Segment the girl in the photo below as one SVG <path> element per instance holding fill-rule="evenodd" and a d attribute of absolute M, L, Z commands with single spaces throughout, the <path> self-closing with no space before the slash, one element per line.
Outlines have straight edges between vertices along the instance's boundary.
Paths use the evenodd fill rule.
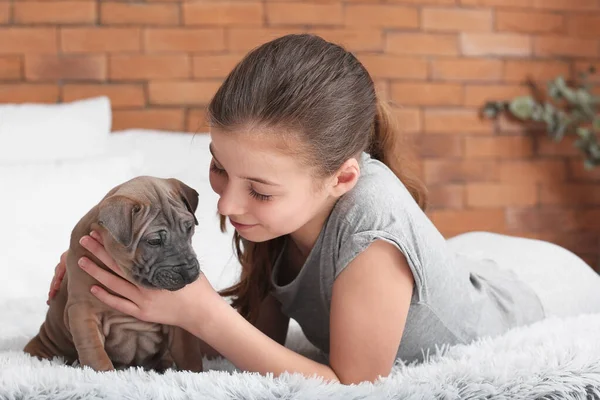
<path fill-rule="evenodd" d="M 534 290 L 512 272 L 498 267 L 494 262 L 453 253 L 424 212 L 425 190 L 398 162 L 398 136 L 386 106 L 377 99 L 372 78 L 353 54 L 314 35 L 284 35 L 251 51 L 230 73 L 207 108 L 211 129 L 211 187 L 220 197 L 217 205 L 223 230 L 227 219 L 235 229 L 234 239 L 242 269 L 240 282 L 218 294 L 204 277 L 175 292 L 142 289 L 82 258 L 79 265 L 103 285 L 123 297 L 113 296 L 99 285 L 91 290 L 99 299 L 114 308 L 143 320 L 180 326 L 195 335 L 242 370 L 278 375 L 286 371 L 350 384 L 388 376 L 396 360 L 421 360 L 424 353 L 439 346 L 466 343 L 484 335 L 497 335 L 513 327 L 543 319 L 546 311 Z M 294 317 L 308 339 L 328 357 L 327 366 L 284 348 L 289 319 Z M 98 233 L 82 238 L 82 244 L 117 274 L 121 271 L 103 247 Z M 62 262 L 55 277 L 58 283 L 65 271 Z M 231 305 L 222 297 L 232 297 Z"/>

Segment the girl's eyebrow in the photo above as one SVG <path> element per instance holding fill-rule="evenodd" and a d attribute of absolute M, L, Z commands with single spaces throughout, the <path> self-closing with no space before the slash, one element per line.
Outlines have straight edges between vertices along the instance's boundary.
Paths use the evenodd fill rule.
<path fill-rule="evenodd" d="M 261 178 L 249 177 L 242 177 L 240 178 L 263 184 L 273 186 L 281 186 L 281 185 Z M 212 143 L 210 143 L 209 146 L 209 150 L 212 156 L 217 163 L 221 164 L 218 159 L 215 155 L 213 149 Z"/>

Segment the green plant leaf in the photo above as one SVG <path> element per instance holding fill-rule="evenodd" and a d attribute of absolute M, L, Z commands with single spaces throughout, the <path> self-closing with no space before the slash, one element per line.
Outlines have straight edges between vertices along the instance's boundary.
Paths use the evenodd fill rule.
<path fill-rule="evenodd" d="M 521 96 L 512 100 L 509 104 L 509 109 L 512 114 L 516 117 L 522 120 L 527 120 L 531 119 L 533 113 L 535 108 L 536 103 L 534 99 L 530 96 Z"/>

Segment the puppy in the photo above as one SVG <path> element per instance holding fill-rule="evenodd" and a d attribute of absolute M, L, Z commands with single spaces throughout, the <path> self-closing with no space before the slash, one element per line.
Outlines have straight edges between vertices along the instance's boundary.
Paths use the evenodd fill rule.
<path fill-rule="evenodd" d="M 108 307 L 90 293 L 91 285 L 102 285 L 76 264 L 84 255 L 106 270 L 113 273 L 110 269 L 79 244 L 80 238 L 94 230 L 101 235 L 105 248 L 132 283 L 148 288 L 175 291 L 196 280 L 200 274 L 200 267 L 191 243 L 197 221 L 194 214 L 198 205 L 198 193 L 178 180 L 140 176 L 114 188 L 80 220 L 72 231 L 66 265 L 66 273 L 58 293 L 50 302 L 46 317 L 38 333 L 23 350 L 33 356 L 50 359 L 61 355 L 69 364 L 76 361 L 97 371 L 119 369 L 133 366 L 162 371 L 175 365 L 179 370 L 202 371 L 202 357 L 199 339 L 177 327 L 141 321 Z"/>

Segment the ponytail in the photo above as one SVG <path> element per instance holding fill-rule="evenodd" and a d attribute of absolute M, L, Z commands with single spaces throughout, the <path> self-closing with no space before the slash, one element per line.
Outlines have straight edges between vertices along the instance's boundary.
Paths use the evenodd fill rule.
<path fill-rule="evenodd" d="M 420 207 L 425 210 L 427 203 L 427 192 L 425 186 L 419 178 L 412 172 L 407 170 L 405 152 L 401 152 L 400 145 L 401 137 L 400 130 L 397 123 L 397 119 L 392 117 L 392 112 L 389 105 L 385 101 L 377 100 L 377 111 L 375 119 L 371 142 L 368 151 L 371 156 L 388 166 L 403 183 Z"/>

